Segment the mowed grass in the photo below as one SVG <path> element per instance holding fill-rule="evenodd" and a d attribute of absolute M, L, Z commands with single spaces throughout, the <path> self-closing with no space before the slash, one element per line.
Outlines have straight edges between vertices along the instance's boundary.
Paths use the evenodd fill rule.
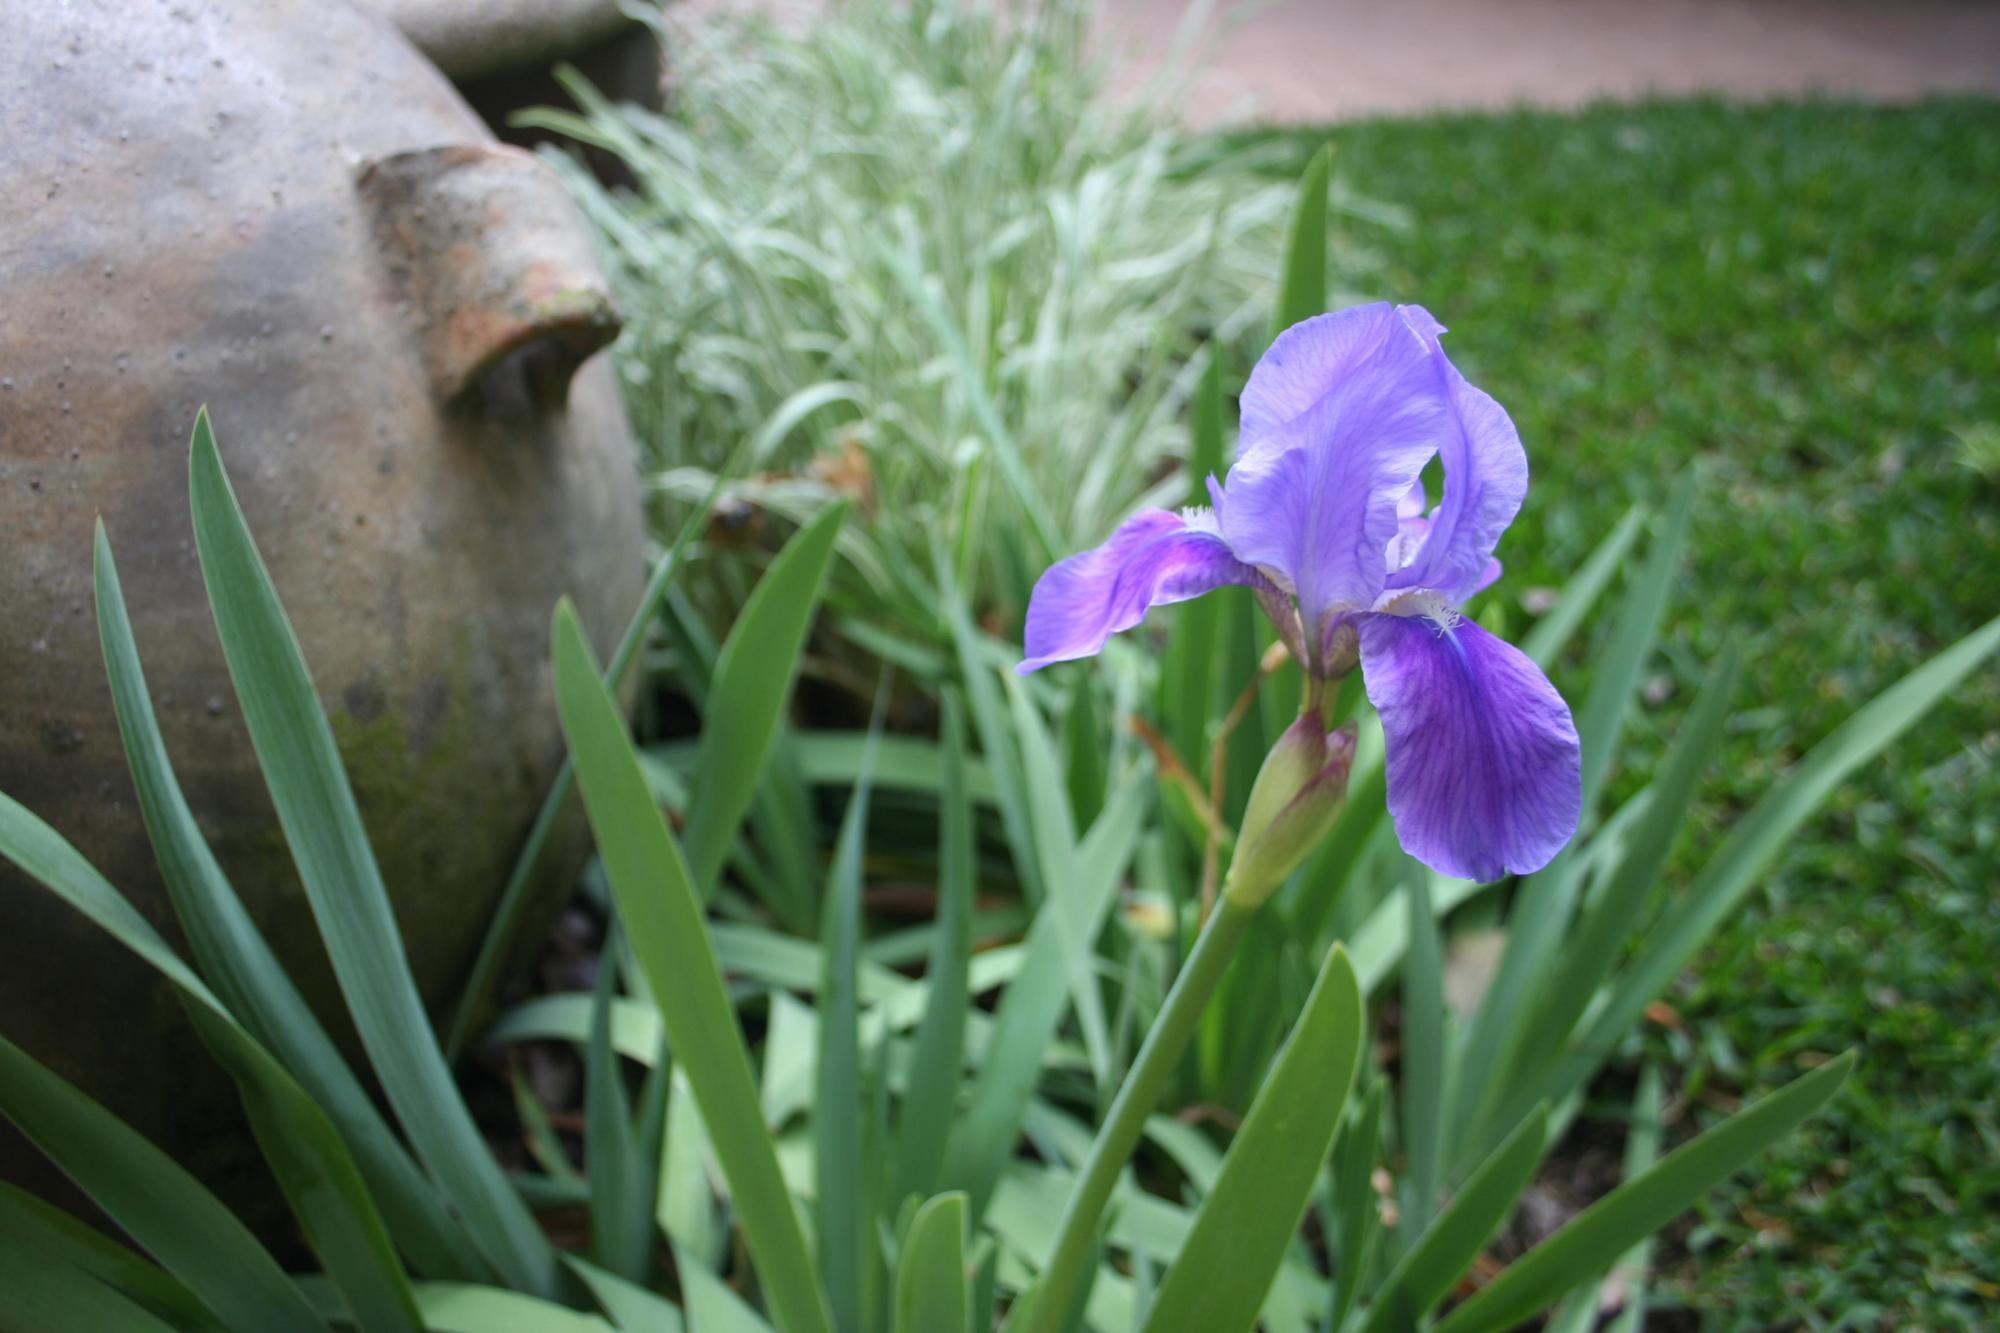
<path fill-rule="evenodd" d="M 1619 782 L 1635 791 L 1675 728 L 1707 663 L 1734 642 L 1748 665 L 1728 745 L 1676 860 L 1676 886 L 1769 783 L 1862 702 L 2000 607 L 2000 104 L 1952 99 L 1899 110 L 1821 103 L 1743 108 L 1704 102 L 1360 124 L 1334 130 L 1338 172 L 1412 211 L 1408 232 L 1354 231 L 1377 261 L 1367 294 L 1423 302 L 1449 327 L 1455 361 L 1509 408 L 1527 444 L 1537 480 L 1501 551 L 1510 616 L 1533 589 L 1556 585 L 1635 497 L 1657 498 L 1692 463 L 1703 478 L 1690 558 Z M 1861 1070 L 1835 1108 L 1726 1190 L 1668 1248 L 1664 1292 L 1724 1326 L 1813 1325 L 1859 1314 L 1861 1325 L 1949 1327 L 1974 1323 L 2000 1307 L 2000 699 L 2000 669 L 1989 666 L 1829 804 L 1682 984 L 1643 1040 L 1679 1070 L 1679 1136 L 1851 1044 L 1862 1048 Z M 1326 135 L 1288 135 L 1302 156 Z"/>

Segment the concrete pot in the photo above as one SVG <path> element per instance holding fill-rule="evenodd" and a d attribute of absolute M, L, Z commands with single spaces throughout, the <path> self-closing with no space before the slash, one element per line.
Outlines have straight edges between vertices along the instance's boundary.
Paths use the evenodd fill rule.
<path fill-rule="evenodd" d="M 210 405 L 224 460 L 298 634 L 346 758 L 422 990 L 436 1013 L 464 975 L 515 853 L 564 752 L 548 688 L 547 625 L 554 601 L 568 592 L 606 652 L 642 586 L 644 540 L 628 430 L 603 347 L 618 325 L 585 230 L 548 169 L 498 144 L 439 74 L 383 19 L 325 0 L 0 0 L 0 434 L 0 789 L 46 818 L 177 940 L 138 812 L 104 680 L 91 596 L 91 525 L 105 519 L 167 743 L 204 830 L 265 933 L 330 1020 L 339 1003 L 234 701 L 198 571 L 187 506 L 186 440 L 198 405 Z M 226 1083 L 213 1072 L 165 987 L 54 897 L 0 862 L 0 1030 L 214 1179 L 228 1180 L 249 1156 Z M 40 1179 L 19 1141 L 0 1146 L 0 1176 Z M 567 883 L 582 848 L 573 828 L 549 878 Z"/>

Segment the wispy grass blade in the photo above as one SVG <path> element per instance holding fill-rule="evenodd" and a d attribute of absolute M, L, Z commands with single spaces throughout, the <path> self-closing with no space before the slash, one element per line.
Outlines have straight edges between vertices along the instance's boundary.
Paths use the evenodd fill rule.
<path fill-rule="evenodd" d="M 580 1312 L 539 1297 L 497 1287 L 455 1283 L 421 1283 L 415 1293 L 426 1333 L 613 1333 L 613 1326 L 600 1316 Z M 327 1302 L 320 1302 L 321 1311 L 334 1318 L 344 1318 L 346 1312 Z M 314 1292 L 316 1302 L 322 1293 Z"/>
<path fill-rule="evenodd" d="M 774 560 L 744 606 L 721 649 L 706 706 L 691 802 L 686 824 L 689 866 L 705 898 L 713 895 L 716 881 L 754 796 L 787 699 L 847 509 L 843 503 L 829 506 L 796 534 Z"/>
<path fill-rule="evenodd" d="M 876 758 L 875 782 L 879 790 L 933 794 L 943 791 L 945 756 L 943 741 L 934 742 L 924 737 L 889 735 L 881 737 Z M 792 737 L 802 777 L 811 785 L 851 785 L 859 771 L 860 759 L 869 742 L 864 731 L 822 730 L 817 728 Z M 992 778 L 962 741 L 958 757 L 967 794 L 975 803 L 994 804 L 995 796 Z M 674 747 L 649 747 L 647 755 L 662 755 Z M 963 718 L 963 699 L 957 707 Z"/>
<path fill-rule="evenodd" d="M 222 1333 L 222 1327 L 185 1284 L 123 1244 L 14 1185 L 0 1181 L 0 1255 L 35 1256 L 37 1264 L 80 1270 L 119 1292 L 175 1328 L 200 1333 Z M 62 1321 L 52 1317 L 38 1323 L 31 1306 L 11 1312 L 26 1328 L 58 1328 Z M 0 1290 L 9 1293 L 10 1303 L 23 1289 L 0 1281 Z M 70 1307 L 64 1317 L 83 1322 L 81 1312 Z"/>
<path fill-rule="evenodd" d="M 1649 1170 L 1658 1159 L 1662 1135 L 1663 1080 L 1658 1064 L 1649 1061 L 1643 1066 L 1633 1098 L 1623 1164 L 1624 1177 L 1630 1180 Z M 1617 1318 L 1610 1325 L 1606 1333 L 1642 1333 L 1646 1318 L 1647 1298 L 1646 1288 L 1653 1241 L 1649 1236 L 1636 1243 L 1613 1268 L 1613 1275 L 1623 1278 L 1624 1303 Z"/>
<path fill-rule="evenodd" d="M 389 1101 L 419 1157 L 454 1203 L 485 1255 L 508 1280 L 538 1293 L 553 1290 L 557 1274 L 551 1248 L 486 1147 L 450 1075 L 410 971 L 381 874 L 302 655 L 226 477 L 205 412 L 197 418 L 190 461 L 190 496 L 197 546 L 214 616 L 251 739 L 342 993 Z"/>
<path fill-rule="evenodd" d="M 665 1298 L 640 1285 L 573 1256 L 565 1256 L 564 1263 L 588 1288 L 593 1298 L 622 1333 L 683 1333 L 685 1322 L 680 1309 Z"/>
<path fill-rule="evenodd" d="M 894 1314 L 893 1333 L 970 1333 L 970 1299 L 964 1242 L 968 1203 L 963 1193 L 948 1193 L 926 1200 L 913 1217 L 899 1257 Z"/>
<path fill-rule="evenodd" d="M 1389 1333 L 1420 1326 L 1422 1319 L 1449 1293 L 1453 1284 L 1468 1270 L 1514 1208 L 1541 1159 L 1547 1136 L 1547 1111 L 1540 1109 L 1522 1120 L 1509 1137 L 1473 1173 L 1434 1223 L 1427 1227 L 1392 1270 L 1373 1299 L 1361 1333 Z"/>
<path fill-rule="evenodd" d="M 673 1065 L 663 1029 L 656 1045 L 653 1062 L 641 1084 L 633 1132 L 635 1186 L 626 1192 L 631 1211 L 625 1232 L 634 1238 L 633 1281 L 643 1284 L 650 1280 L 658 1239 L 656 1210 L 666 1158 L 666 1127 L 673 1083 Z"/>
<path fill-rule="evenodd" d="M 707 1130 L 685 1074 L 670 1076 L 655 1212 L 656 1223 L 670 1242 L 680 1263 L 695 1262 L 712 1267 L 720 1263 L 730 1241 L 728 1228 L 717 1212 L 707 1176 L 713 1155 Z"/>
<path fill-rule="evenodd" d="M 1095 682 L 1089 674 L 1080 672 L 1074 676 L 1069 693 L 1069 704 L 1062 722 L 1062 746 L 1067 798 L 1075 823 L 1086 827 L 1101 811 L 1108 781 L 1107 758 L 1103 745 L 1103 728 L 1098 709 Z"/>
<path fill-rule="evenodd" d="M 1429 874 L 1420 864 L 1406 862 L 1410 942 L 1403 968 L 1402 1118 L 1407 1167 L 1400 1226 L 1404 1237 L 1421 1235 L 1428 1226 L 1437 1201 L 1445 1124 L 1446 1041 L 1442 946 L 1438 924 L 1432 912 L 1428 890 Z"/>
<path fill-rule="evenodd" d="M 304 1333 L 327 1328 L 256 1238 L 186 1170 L 110 1113 L 9 1042 L 0 1037 L 0 1110 L 130 1235 L 183 1283 L 228 1327 Z"/>
<path fill-rule="evenodd" d="M 301 996 L 224 875 L 197 824 L 169 761 L 149 696 L 108 538 L 101 522 L 96 529 L 94 575 L 98 627 L 115 710 L 143 818 L 178 919 L 202 973 L 228 1011 L 289 1070 L 338 1128 L 392 1234 L 418 1270 L 433 1277 L 490 1278 L 491 1270 L 386 1122 Z"/>
<path fill-rule="evenodd" d="M 1022 968 L 1003 995 L 966 1109 L 955 1125 L 947 1151 L 946 1182 L 969 1193 L 974 1219 L 982 1214 L 1012 1148 L 1046 1052 L 1068 1008 L 1068 938 L 1094 937 L 1115 897 L 1118 883 L 1136 848 L 1143 810 L 1142 787 L 1130 780 L 1114 794 L 1081 845 L 1074 875 L 1043 904 L 1030 928 Z"/>
<path fill-rule="evenodd" d="M 901 1108 L 896 1156 L 898 1176 L 894 1197 L 923 1196 L 937 1187 L 962 1079 L 965 1034 L 971 998 L 969 984 L 975 870 L 971 805 L 965 779 L 963 710 L 956 692 L 948 690 L 943 697 L 942 750 L 943 775 L 939 793 L 938 920 L 925 974 L 931 993 L 916 1035 Z"/>
<path fill-rule="evenodd" d="M 158 1313 L 85 1270 L 65 1263 L 63 1256 L 42 1244 L 43 1235 L 8 1236 L 0 1249 L 0 1289 L 7 1303 L 4 1328 L 9 1332 L 69 1329 L 117 1330 L 121 1333 L 175 1333 L 190 1326 L 165 1321 Z"/>
<path fill-rule="evenodd" d="M 1014 737 L 1010 712 L 994 679 L 995 665 L 971 619 L 969 609 L 951 579 L 950 571 L 940 556 L 936 568 L 944 591 L 946 624 L 955 648 L 972 722 L 979 738 L 985 767 L 991 778 L 1013 863 L 1031 905 L 1041 904 L 1045 894 L 1034 829 L 1031 822 L 1019 748 Z"/>
<path fill-rule="evenodd" d="M 415 1327 L 408 1287 L 379 1216 L 343 1143 L 323 1112 L 260 1044 L 240 1027 L 221 1002 L 124 898 L 48 825 L 0 793 L 0 853 L 75 908 L 161 974 L 175 987 L 203 1042 L 236 1081 L 251 1128 L 280 1187 L 312 1243 L 352 1307 L 388 1331 Z"/>
<path fill-rule="evenodd" d="M 706 1269 L 690 1262 L 679 1261 L 676 1268 L 682 1277 L 682 1294 L 689 1333 L 771 1333 L 771 1326 L 732 1288 Z"/>
<path fill-rule="evenodd" d="M 511 869 L 453 1013 L 445 1044 L 448 1059 L 456 1063 L 484 1015 L 501 967 L 514 940 L 548 840 L 569 799 L 574 780 L 573 766 L 567 757 L 547 792 Z M 657 561 L 609 664 L 607 679 L 615 689 L 638 653 L 680 568 L 687 545 L 704 527 L 727 482 L 744 459 L 753 456 L 764 437 L 761 433 L 736 451 L 683 522 L 668 551 Z"/>
<path fill-rule="evenodd" d="M 1855 1055 L 1849 1051 L 1764 1097 L 1617 1188 L 1515 1262 L 1437 1325 L 1438 1333 L 1470 1333 L 1511 1328 L 1616 1261 L 1630 1247 L 1668 1222 L 1832 1098 L 1853 1068 Z"/>
<path fill-rule="evenodd" d="M 1602 659 L 1593 665 L 1591 688 L 1575 719 L 1582 750 L 1584 809 L 1589 812 L 1623 729 L 1623 722 L 1653 649 L 1680 564 L 1696 490 L 1696 474 L 1691 468 L 1679 479 L 1662 513 L 1661 522 L 1644 561 L 1622 601 Z"/>
<path fill-rule="evenodd" d="M 1183 1329 L 1248 1329 L 1255 1321 L 1307 1205 L 1313 1183 L 1327 1157 L 1360 1065 L 1365 1024 L 1364 1005 L 1358 982 L 1345 951 L 1337 946 L 1327 956 L 1303 1011 L 1230 1147 L 1213 1190 L 1204 1198 L 1190 1234 L 1163 1279 L 1145 1327 L 1151 1333 Z"/>
<path fill-rule="evenodd" d="M 1302 175 L 1289 232 L 1286 261 L 1272 336 L 1294 324 L 1326 312 L 1328 285 L 1328 189 L 1332 160 L 1332 144 L 1323 144 L 1313 155 Z"/>
<path fill-rule="evenodd" d="M 920 313 L 956 371 L 962 390 L 989 449 L 1019 503 L 1040 560 L 1053 560 L 1064 553 L 1046 504 L 1029 475 L 1019 447 L 997 407 L 979 363 L 974 358 L 956 317 L 910 255 L 891 241 L 882 241 L 880 259 L 902 288 L 905 296 Z"/>
<path fill-rule="evenodd" d="M 1721 740 L 1741 661 L 1733 647 L 1713 670 L 1652 785 L 1646 810 L 1625 838 L 1623 851 L 1565 944 L 1554 975 L 1537 997 L 1536 1005 L 1523 1007 L 1516 1030 L 1508 1035 L 1509 1058 L 1503 1063 L 1500 1087 L 1538 1087 L 1553 1101 L 1569 1095 L 1573 1088 L 1542 1085 L 1535 1078 L 1570 1035 L 1607 977 L 1614 971 L 1646 907 L 1647 898 L 1692 806 L 1699 780 Z"/>
<path fill-rule="evenodd" d="M 1643 529 L 1646 509 L 1636 504 L 1629 509 L 1562 587 L 1554 604 L 1522 638 L 1521 650 L 1546 671 L 1565 647 L 1624 564 L 1628 553 Z"/>
<path fill-rule="evenodd" d="M 1028 807 L 1044 884 L 1057 885 L 1077 856 L 1077 834 L 1054 741 L 1019 677 L 1006 678 L 1028 799 Z M 1095 931 L 1064 909 L 1052 918 L 1064 932 L 1072 1006 L 1100 1089 L 1111 1077 L 1109 1028 L 1096 971 Z M 1046 906 L 1065 907 L 1060 896 Z"/>
<path fill-rule="evenodd" d="M 1161 669 L 1161 714 L 1177 754 L 1199 774 L 1206 768 L 1207 728 L 1214 713 L 1216 692 L 1214 643 L 1222 605 L 1214 598 L 1197 598 L 1166 611 L 1173 627 Z M 1209 476 L 1222 477 L 1226 469 L 1224 409 L 1219 348 L 1210 347 L 1191 407 L 1191 449 L 1185 505 L 1205 507 L 1211 503 L 1205 484 Z"/>
<path fill-rule="evenodd" d="M 674 1058 L 687 1077 L 725 1176 L 751 1254 L 778 1325 L 786 1333 L 831 1333 L 829 1315 L 770 1135 L 764 1125 L 749 1056 L 707 934 L 697 885 L 645 782 L 622 715 L 593 661 L 573 609 L 563 603 L 554 617 L 553 646 L 558 707 L 592 828 L 631 946 L 659 1007 Z"/>
<path fill-rule="evenodd" d="M 1343 1328 L 1367 1274 L 1381 1220 L 1372 1173 L 1378 1156 L 1386 1089 L 1385 1081 L 1376 1077 L 1336 1143 L 1333 1158 L 1337 1258 L 1333 1312 L 1328 1326 L 1335 1331 Z"/>
<path fill-rule="evenodd" d="M 1760 799 L 1658 924 L 1648 930 L 1640 952 L 1612 984 L 1609 997 L 1557 1067 L 1550 1086 L 1575 1086 L 1585 1079 L 1637 1019 L 1646 1004 L 1665 989 L 1800 826 L 1847 775 L 1879 753 L 2000 647 L 1999 616 L 1921 665 L 1863 707 L 1807 754 L 1784 780 Z"/>
<path fill-rule="evenodd" d="M 645 1183 L 632 1130 L 631 1110 L 619 1061 L 611 1039 L 611 1006 L 618 993 L 618 961 L 621 951 L 615 917 L 602 945 L 591 1003 L 590 1037 L 585 1053 L 584 1090 L 584 1161 L 588 1180 L 592 1254 L 598 1267 L 629 1280 L 642 1280 L 652 1240 L 649 1209 L 635 1208 L 633 1196 Z"/>
<path fill-rule="evenodd" d="M 570 1162 L 567 1149 L 560 1139 L 549 1114 L 518 1064 L 510 1063 L 509 1081 L 525 1147 L 552 1185 L 574 1191 L 578 1195 L 588 1194 L 587 1177 Z"/>
<path fill-rule="evenodd" d="M 864 1080 L 858 988 L 858 967 L 862 921 L 862 857 L 868 829 L 873 756 L 869 752 L 851 794 L 835 849 L 825 901 L 821 943 L 822 969 L 818 995 L 819 1034 L 814 1129 L 818 1258 L 836 1328 L 857 1333 L 864 1325 L 864 1312 L 876 1254 L 864 1175 Z M 885 679 L 870 734 L 879 734 L 887 683 Z"/>
<path fill-rule="evenodd" d="M 780 921 L 795 933 L 810 937 L 817 930 L 823 872 L 820 864 L 817 818 L 795 751 L 797 732 L 782 719 L 768 758 L 763 781 L 753 801 L 749 822 L 756 849 L 768 872 L 769 884 L 756 891 Z M 738 844 L 739 861 L 751 851 Z"/>

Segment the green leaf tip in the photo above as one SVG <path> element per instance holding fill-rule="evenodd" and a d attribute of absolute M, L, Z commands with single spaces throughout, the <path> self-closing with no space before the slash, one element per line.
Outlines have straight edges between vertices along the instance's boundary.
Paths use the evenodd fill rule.
<path fill-rule="evenodd" d="M 207 406 L 203 404 L 197 411 L 191 434 L 190 448 L 192 457 L 199 457 L 205 454 L 216 454 L 217 447 Z"/>
<path fill-rule="evenodd" d="M 563 594 L 558 599 L 552 611 L 551 624 L 551 641 L 554 642 L 567 632 L 574 632 L 579 638 L 583 637 L 580 618 L 569 594 Z"/>

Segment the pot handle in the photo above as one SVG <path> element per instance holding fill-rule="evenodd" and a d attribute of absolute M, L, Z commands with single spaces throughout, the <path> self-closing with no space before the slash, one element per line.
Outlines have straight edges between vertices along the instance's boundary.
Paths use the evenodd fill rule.
<path fill-rule="evenodd" d="M 395 297 L 409 312 L 438 398 L 453 410 L 506 410 L 525 395 L 532 407 L 560 406 L 577 366 L 616 337 L 622 321 L 593 252 L 587 228 L 552 169 L 525 151 L 503 145 L 457 145 L 404 152 L 370 160 L 359 170 L 358 189 L 371 206 L 378 245 L 386 261 Z"/>

